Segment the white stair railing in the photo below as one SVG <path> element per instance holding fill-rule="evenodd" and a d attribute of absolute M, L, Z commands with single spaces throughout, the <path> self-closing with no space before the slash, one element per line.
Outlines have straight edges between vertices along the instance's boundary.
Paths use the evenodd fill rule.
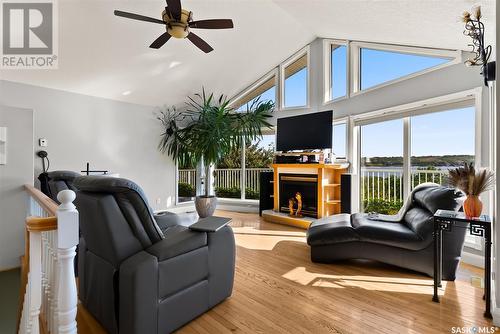
<path fill-rule="evenodd" d="M 75 250 L 78 243 L 78 213 L 73 203 L 76 196 L 72 190 L 63 190 L 58 194 L 59 206 L 38 190 L 31 186 L 25 186 L 29 196 L 29 213 L 26 222 L 26 251 L 22 263 L 22 275 L 21 290 L 22 302 L 19 316 L 18 333 L 41 333 L 62 334 L 77 333 L 76 315 L 77 311 L 77 293 L 74 266 Z"/>

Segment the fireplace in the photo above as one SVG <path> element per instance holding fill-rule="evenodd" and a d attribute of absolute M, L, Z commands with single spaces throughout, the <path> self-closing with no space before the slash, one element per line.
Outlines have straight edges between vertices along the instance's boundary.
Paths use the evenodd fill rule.
<path fill-rule="evenodd" d="M 307 174 L 297 174 L 279 173 L 279 212 L 289 213 L 293 211 L 293 215 L 302 216 L 307 216 L 317 218 L 318 212 L 317 201 L 318 197 L 318 179 L 317 175 Z"/>

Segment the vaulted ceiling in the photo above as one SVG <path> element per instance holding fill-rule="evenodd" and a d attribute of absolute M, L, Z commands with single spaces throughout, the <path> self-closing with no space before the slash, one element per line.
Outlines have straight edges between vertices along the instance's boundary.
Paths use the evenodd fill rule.
<path fill-rule="evenodd" d="M 231 96 L 250 84 L 296 51 L 316 38 L 321 37 L 455 49 L 467 49 L 468 39 L 462 35 L 463 25 L 460 21 L 461 13 L 476 4 L 482 4 L 489 41 L 494 41 L 494 0 L 473 1 L 467 0 L 231 0 L 183 0 L 183 7 L 194 12 L 194 19 L 232 18 L 236 27 L 231 30 L 198 30 L 197 34 L 211 44 L 215 50 L 206 55 L 186 40 L 171 39 L 163 48 L 156 50 L 148 48 L 149 44 L 165 31 L 161 25 L 124 19 L 113 16 L 113 9 L 119 9 L 159 18 L 165 4 L 163 0 L 59 0 L 59 70 L 0 70 L 0 78 L 95 96 L 153 106 L 181 104 L 187 95 L 197 92 L 204 86 L 210 91 L 221 92 Z"/>

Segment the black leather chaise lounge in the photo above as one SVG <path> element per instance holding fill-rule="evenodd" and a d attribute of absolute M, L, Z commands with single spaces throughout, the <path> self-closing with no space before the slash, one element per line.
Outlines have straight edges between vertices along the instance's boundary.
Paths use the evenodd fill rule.
<path fill-rule="evenodd" d="M 355 259 L 370 259 L 398 266 L 433 276 L 433 215 L 438 209 L 453 210 L 457 211 L 461 206 L 458 198 L 463 195 L 454 189 L 440 186 L 436 184 L 426 184 L 415 188 L 410 197 L 398 215 L 392 216 L 381 215 L 374 217 L 361 213 L 336 215 L 320 219 L 312 223 L 308 231 L 307 241 L 311 248 L 311 258 L 313 262 L 330 263 L 338 260 Z M 460 259 L 467 228 L 454 228 L 449 232 L 443 233 L 443 280 L 454 280 Z"/>
<path fill-rule="evenodd" d="M 140 187 L 127 179 L 97 176 L 77 177 L 73 185 L 77 188 L 77 206 L 80 216 L 80 227 L 81 233 L 79 259 L 79 295 L 81 302 L 109 333 L 169 333 L 210 309 L 231 295 L 233 286 L 235 254 L 235 245 L 232 229 L 227 226 L 214 233 L 196 232 L 169 219 L 155 219 Z"/>

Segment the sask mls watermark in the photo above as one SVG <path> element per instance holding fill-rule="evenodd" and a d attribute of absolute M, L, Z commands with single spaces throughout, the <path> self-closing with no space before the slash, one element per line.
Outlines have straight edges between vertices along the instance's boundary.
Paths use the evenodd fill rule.
<path fill-rule="evenodd" d="M 1 26 L 2 30 L 1 37 L 1 56 L 0 69 L 56 69 L 58 65 L 58 48 L 57 9 L 55 0 L 0 0 L 1 8 Z"/>

